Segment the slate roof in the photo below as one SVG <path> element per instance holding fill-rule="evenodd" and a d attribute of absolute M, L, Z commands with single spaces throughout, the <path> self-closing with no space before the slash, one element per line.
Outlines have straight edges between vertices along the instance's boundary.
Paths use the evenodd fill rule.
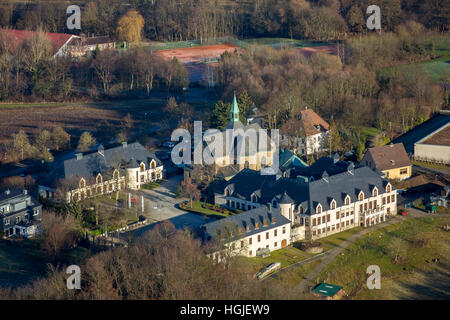
<path fill-rule="evenodd" d="M 227 231 L 233 231 L 233 235 L 230 240 L 235 240 L 241 238 L 246 237 L 273 229 L 290 223 L 290 221 L 286 218 L 277 210 L 270 211 L 265 205 L 257 208 L 234 215 L 227 218 L 221 219 L 205 224 L 200 227 L 202 231 L 202 236 L 204 240 L 210 240 L 217 239 L 222 234 L 227 234 Z M 264 225 L 264 221 L 266 221 L 266 225 Z M 256 224 L 258 224 L 258 228 L 256 228 Z M 272 224 L 272 217 L 274 221 Z M 241 233 L 238 232 L 240 228 Z"/>
<path fill-rule="evenodd" d="M 335 199 L 337 208 L 345 203 L 345 197 L 349 195 L 352 203 L 357 201 L 360 191 L 363 191 L 366 197 L 371 194 L 376 185 L 380 193 L 384 191 L 389 179 L 383 178 L 368 167 L 350 168 L 350 170 L 332 175 L 325 174 L 320 179 L 310 180 L 298 179 L 282 177 L 277 179 L 275 176 L 260 175 L 259 171 L 245 169 L 227 182 L 222 182 L 216 185 L 216 192 L 224 195 L 227 188 L 230 192 L 230 196 L 240 199 L 250 201 L 253 193 L 258 196 L 258 203 L 262 204 L 266 204 L 274 199 L 279 203 L 281 201 L 285 203 L 290 199 L 293 204 L 302 206 L 305 214 L 313 215 L 318 204 L 321 203 L 323 211 L 330 209 L 332 199 Z"/>
<path fill-rule="evenodd" d="M 302 168 L 298 167 L 291 168 L 287 171 L 289 177 L 295 178 L 298 176 L 302 176 L 308 178 L 312 177 L 315 179 L 321 179 L 324 171 L 326 171 L 330 175 L 341 173 L 347 171 L 347 169 L 349 162 L 344 161 L 340 161 L 338 156 L 334 155 L 333 157 L 322 157 L 315 161 L 311 166 Z"/>
<path fill-rule="evenodd" d="M 121 144 L 105 148 L 100 146 L 98 151 L 90 152 L 82 155 L 82 159 L 77 159 L 76 155 L 70 158 L 54 163 L 53 167 L 49 175 L 39 182 L 40 186 L 55 187 L 56 183 L 59 179 L 67 179 L 71 177 L 83 177 L 88 180 L 90 178 L 100 173 L 104 176 L 109 177 L 112 173 L 112 169 L 120 166 L 121 169 L 130 168 L 138 168 L 141 162 L 145 163 L 146 168 L 148 168 L 152 160 L 156 160 L 156 166 L 161 166 L 162 162 L 153 153 L 137 142 L 127 144 Z"/>
<path fill-rule="evenodd" d="M 402 143 L 395 144 L 391 144 L 372 148 L 370 148 L 366 151 L 371 155 L 375 165 L 378 169 L 383 171 L 407 166 L 411 166 L 410 160 Z"/>
<path fill-rule="evenodd" d="M 6 201 L 13 198 L 17 196 L 24 195 L 23 189 L 19 188 L 15 188 L 11 189 L 3 190 L 0 192 L 0 202 Z"/>

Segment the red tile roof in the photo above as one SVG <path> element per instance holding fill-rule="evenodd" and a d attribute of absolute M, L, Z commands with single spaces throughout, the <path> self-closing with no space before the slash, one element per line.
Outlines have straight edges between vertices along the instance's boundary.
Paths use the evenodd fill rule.
<path fill-rule="evenodd" d="M 1 29 L 0 32 L 6 32 L 8 40 L 10 43 L 8 50 L 12 52 L 24 41 L 32 38 L 36 36 L 38 32 L 34 31 L 22 30 L 13 30 Z M 57 53 L 61 48 L 65 44 L 75 35 L 70 34 L 58 33 L 50 33 L 44 32 L 43 34 L 48 38 L 51 43 L 53 47 L 53 55 Z"/>

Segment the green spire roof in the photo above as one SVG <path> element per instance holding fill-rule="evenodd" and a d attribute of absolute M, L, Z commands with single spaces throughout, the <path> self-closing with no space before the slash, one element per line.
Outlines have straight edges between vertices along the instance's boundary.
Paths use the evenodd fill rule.
<path fill-rule="evenodd" d="M 234 91 L 234 96 L 231 111 L 231 121 L 235 121 L 233 122 L 239 121 L 239 108 L 238 106 L 235 92 Z"/>

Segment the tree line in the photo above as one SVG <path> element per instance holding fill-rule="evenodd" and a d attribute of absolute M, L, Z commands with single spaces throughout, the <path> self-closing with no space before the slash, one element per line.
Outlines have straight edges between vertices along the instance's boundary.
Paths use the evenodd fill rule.
<path fill-rule="evenodd" d="M 395 68 L 391 71 L 388 67 L 409 62 L 427 60 L 433 57 L 433 33 L 428 33 L 416 22 L 408 22 L 396 33 L 386 33 L 382 35 L 372 35 L 348 40 L 345 46 L 341 45 L 336 55 L 317 53 L 308 58 L 299 55 L 296 49 L 277 50 L 265 47 L 251 48 L 242 53 L 227 53 L 223 54 L 216 69 L 216 81 L 219 89 L 227 101 L 231 101 L 233 91 L 245 90 L 258 107 L 260 112 L 266 116 L 268 128 L 279 128 L 288 121 L 294 121 L 299 112 L 306 107 L 311 108 L 329 122 L 339 132 L 341 139 L 334 147 L 340 150 L 358 149 L 365 144 L 362 133 L 363 127 L 374 127 L 380 130 L 384 136 L 390 138 L 426 120 L 435 112 L 445 107 L 444 90 L 429 77 L 423 66 L 417 65 L 412 68 Z M 213 115 L 221 126 L 226 119 L 228 107 L 218 104 L 215 109 L 223 118 Z"/>
<path fill-rule="evenodd" d="M 82 32 L 86 34 L 117 36 L 118 21 L 131 8 L 138 11 L 144 18 L 144 37 L 153 40 L 174 41 L 196 39 L 205 40 L 226 35 L 234 35 L 245 37 L 271 36 L 321 40 L 342 38 L 347 33 L 367 33 L 366 21 L 367 17 L 366 9 L 372 2 L 368 0 L 260 0 L 231 2 L 223 0 L 187 0 L 183 1 L 171 0 L 129 0 L 130 6 L 123 6 L 121 1 L 101 0 L 77 1 L 82 9 Z M 446 31 L 449 26 L 449 9 L 445 1 L 434 0 L 430 1 L 410 0 L 382 0 L 376 2 L 381 9 L 382 31 L 394 31 L 403 21 L 414 20 L 433 30 Z M 59 1 L 18 4 L 11 3 L 0 5 L 0 26 L 35 30 L 42 25 L 48 32 L 66 32 L 67 2 Z"/>
<path fill-rule="evenodd" d="M 189 81 L 186 69 L 176 59 L 166 60 L 157 55 L 149 48 L 135 48 L 124 51 L 110 50 L 96 51 L 91 55 L 76 61 L 68 57 L 52 57 L 53 52 L 49 40 L 40 32 L 34 37 L 24 41 L 18 46 L 14 48 L 11 56 L 8 49 L 12 45 L 4 33 L 0 33 L 0 101 L 32 101 L 36 100 L 53 101 L 66 101 L 86 97 L 94 98 L 103 97 L 114 97 L 130 93 L 148 95 L 153 88 L 164 88 L 168 90 L 177 90 L 188 85 Z"/>

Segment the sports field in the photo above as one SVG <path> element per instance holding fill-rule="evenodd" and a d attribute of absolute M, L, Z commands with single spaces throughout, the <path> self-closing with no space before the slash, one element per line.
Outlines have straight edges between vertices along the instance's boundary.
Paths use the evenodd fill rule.
<path fill-rule="evenodd" d="M 166 59 L 171 59 L 175 57 L 182 63 L 188 63 L 205 62 L 217 60 L 223 52 L 233 52 L 236 50 L 240 50 L 240 48 L 235 45 L 231 44 L 216 44 L 212 45 L 208 45 L 192 47 L 172 49 L 166 50 L 160 50 L 156 53 L 160 55 Z"/>

